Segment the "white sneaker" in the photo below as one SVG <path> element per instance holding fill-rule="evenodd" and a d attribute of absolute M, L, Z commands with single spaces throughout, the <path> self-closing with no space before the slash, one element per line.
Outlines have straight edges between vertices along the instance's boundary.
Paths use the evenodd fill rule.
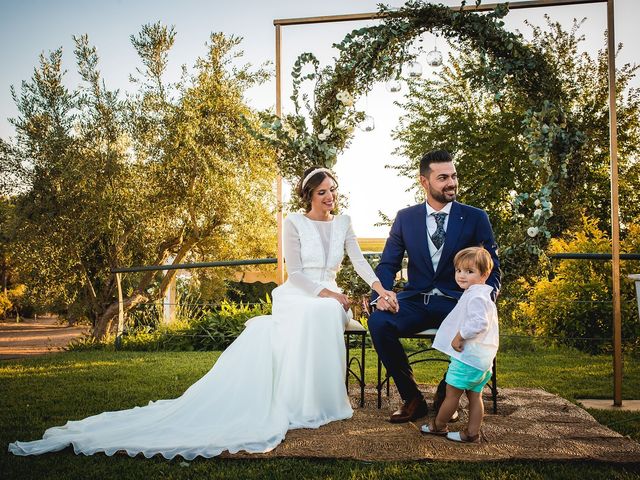
<path fill-rule="evenodd" d="M 446 427 L 442 430 L 437 431 L 435 430 L 431 430 L 428 424 L 425 424 L 421 426 L 420 431 L 424 434 L 428 434 L 440 436 L 445 436 L 449 433 L 447 427 Z"/>
<path fill-rule="evenodd" d="M 452 432 L 447 434 L 446 437 L 449 440 L 462 443 L 480 443 L 480 434 L 473 436 L 468 436 L 465 432 L 459 431 L 461 432 Z M 463 436 L 464 433 L 464 438 Z"/>

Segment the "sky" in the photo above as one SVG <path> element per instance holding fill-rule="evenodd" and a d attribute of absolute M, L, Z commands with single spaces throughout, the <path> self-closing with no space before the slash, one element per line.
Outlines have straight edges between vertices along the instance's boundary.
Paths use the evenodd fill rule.
<path fill-rule="evenodd" d="M 67 69 L 66 82 L 70 89 L 78 83 L 73 54 L 73 35 L 88 34 L 90 43 L 96 46 L 100 57 L 100 69 L 109 89 L 132 90 L 129 77 L 140 64 L 129 39 L 130 35 L 138 33 L 142 25 L 159 21 L 175 27 L 177 34 L 165 80 L 173 82 L 179 78 L 181 65 L 192 66 L 198 56 L 204 55 L 206 42 L 213 31 L 241 37 L 246 61 L 256 65 L 270 62 L 272 71 L 275 57 L 274 19 L 371 12 L 377 10 L 377 0 L 248 0 L 240 1 L 204 0 L 0 0 L 0 137 L 7 140 L 15 134 L 8 120 L 18 114 L 10 93 L 10 86 L 17 87 L 33 75 L 40 53 L 63 47 L 63 66 Z M 340 191 L 347 194 L 349 201 L 345 213 L 351 215 L 356 234 L 361 237 L 387 237 L 388 227 L 373 227 L 379 219 L 378 210 L 394 217 L 396 210 L 415 203 L 413 194 L 405 192 L 412 182 L 384 166 L 403 163 L 407 160 L 394 156 L 393 151 L 398 145 L 390 138 L 403 111 L 393 103 L 402 100 L 402 93 L 390 93 L 381 83 L 365 98 L 360 99 L 357 105 L 375 119 L 375 129 L 371 132 L 357 132 L 349 148 L 339 158 L 335 168 L 340 182 Z M 305 51 L 314 53 L 323 65 L 330 64 L 335 53 L 331 45 L 340 41 L 350 31 L 375 22 L 345 22 L 328 24 L 283 27 L 282 47 L 283 98 L 288 99 L 291 90 L 290 71 L 297 56 Z M 582 49 L 593 54 L 604 45 L 604 32 L 606 28 L 606 3 L 513 10 L 505 20 L 506 28 L 528 34 L 524 21 L 543 26 L 545 13 L 569 29 L 574 18 L 588 18 L 581 31 L 586 37 Z M 640 14 L 640 0 L 615 0 L 615 39 L 625 46 L 616 63 L 639 63 L 640 32 L 636 26 Z M 275 104 L 275 80 L 247 92 L 247 101 L 254 109 L 272 108 Z M 424 45 L 434 44 L 446 54 L 448 46 L 427 34 Z M 422 60 L 424 75 L 435 74 Z M 444 5 L 460 5 L 460 0 L 443 0 Z M 283 111 L 291 111 L 290 102 L 283 100 Z M 391 0 L 388 5 L 401 6 L 403 1 Z"/>

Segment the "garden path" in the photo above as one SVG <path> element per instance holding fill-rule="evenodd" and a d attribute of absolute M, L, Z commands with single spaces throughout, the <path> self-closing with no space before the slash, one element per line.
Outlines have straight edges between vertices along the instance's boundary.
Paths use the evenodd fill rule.
<path fill-rule="evenodd" d="M 57 317 L 39 317 L 35 319 L 23 319 L 19 322 L 11 321 L 0 322 L 0 360 L 17 359 L 61 351 L 70 341 L 88 332 L 88 326 L 71 326 L 59 324 Z"/>

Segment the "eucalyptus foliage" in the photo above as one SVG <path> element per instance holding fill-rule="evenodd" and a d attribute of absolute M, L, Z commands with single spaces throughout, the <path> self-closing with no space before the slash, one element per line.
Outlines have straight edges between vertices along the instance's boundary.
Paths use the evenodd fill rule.
<path fill-rule="evenodd" d="M 460 197 L 464 202 L 488 209 L 502 251 L 503 267 L 510 278 L 533 272 L 538 265 L 534 258 L 529 262 L 512 248 L 527 230 L 536 232 L 539 218 L 546 222 L 546 235 L 559 235 L 573 228 L 583 228 L 580 221 L 583 211 L 597 219 L 601 230 L 610 231 L 610 173 L 608 116 L 608 62 L 606 48 L 593 55 L 579 52 L 583 39 L 580 33 L 581 22 L 575 21 L 570 30 L 565 32 L 560 24 L 547 19 L 547 27 L 532 27 L 531 47 L 539 51 L 553 69 L 552 75 L 564 93 L 558 104 L 565 113 L 565 121 L 581 140 L 563 166 L 563 172 L 552 185 L 547 184 L 541 170 L 550 166 L 530 157 L 530 97 L 511 85 L 505 85 L 498 95 L 486 88 L 477 88 L 473 82 L 483 71 L 481 54 L 473 49 L 451 43 L 454 52 L 435 78 L 410 83 L 409 91 L 402 104 L 406 112 L 394 135 L 401 144 L 397 152 L 410 160 L 396 168 L 401 175 L 414 179 L 419 158 L 426 149 L 436 147 L 449 148 L 454 154 L 460 178 Z M 632 65 L 621 65 L 617 72 L 617 110 L 619 130 L 619 159 L 621 204 L 621 219 L 626 226 L 640 221 L 640 166 L 635 160 L 640 153 L 640 95 L 638 89 L 628 87 L 639 67 Z M 561 125 L 547 126 L 558 130 Z M 414 191 L 421 193 L 417 184 Z"/>
<path fill-rule="evenodd" d="M 526 107 L 520 126 L 524 149 L 532 170 L 539 180 L 536 190 L 515 192 L 515 210 L 534 206 L 536 201 L 543 205 L 542 213 L 524 219 L 515 214 L 511 220 L 515 231 L 507 249 L 511 256 L 535 258 L 542 254 L 551 234 L 548 223 L 552 215 L 551 199 L 567 175 L 567 167 L 584 141 L 584 136 L 569 121 L 562 101 L 565 93 L 556 68 L 540 50 L 526 42 L 520 34 L 507 31 L 502 20 L 508 12 L 508 4 L 499 4 L 494 11 L 483 14 L 464 9 L 465 1 L 459 9 L 413 0 L 398 9 L 380 6 L 381 24 L 355 30 L 334 46 L 339 51 L 335 64 L 321 69 L 316 59 L 310 53 L 300 56 L 293 71 L 295 112 L 279 119 L 273 115 L 264 117 L 265 131 L 258 135 L 277 149 L 280 169 L 285 178 L 295 181 L 308 166 L 320 163 L 331 167 L 352 137 L 353 126 L 364 113 L 353 110 L 354 100 L 371 90 L 375 83 L 398 77 L 404 64 L 415 59 L 416 53 L 410 47 L 424 32 L 433 32 L 458 43 L 461 48 L 478 52 L 477 68 L 466 78 L 472 88 L 489 91 L 497 101 L 508 91 L 513 91 L 524 100 Z M 305 80 L 314 81 L 313 105 L 303 96 L 300 102 L 298 85 Z M 297 106 L 301 103 L 308 105 L 306 114 L 302 114 Z M 303 75 L 305 65 L 312 71 Z"/>

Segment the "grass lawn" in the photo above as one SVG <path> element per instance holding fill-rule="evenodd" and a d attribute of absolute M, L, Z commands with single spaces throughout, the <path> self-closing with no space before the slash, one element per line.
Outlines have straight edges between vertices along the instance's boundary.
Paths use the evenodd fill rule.
<path fill-rule="evenodd" d="M 107 410 L 121 409 L 144 404 L 151 400 L 176 397 L 208 370 L 219 354 L 215 352 L 95 352 L 66 353 L 22 361 L 7 361 L 0 363 L 0 479 L 44 479 L 117 478 L 121 479 L 272 478 L 434 478 L 521 479 L 576 478 L 621 479 L 640 478 L 640 466 L 581 462 L 487 462 L 483 463 L 433 462 L 371 463 L 367 462 L 293 459 L 251 460 L 199 459 L 186 463 L 181 459 L 110 457 L 99 455 L 89 457 L 75 456 L 70 449 L 37 457 L 15 457 L 7 453 L 6 444 L 17 439 L 28 440 L 39 438 L 46 428 Z M 520 350 L 504 349 L 499 358 L 499 387 L 520 386 L 542 388 L 571 400 L 582 397 L 610 398 L 612 388 L 611 359 L 607 356 L 591 356 L 564 348 L 525 348 Z M 640 413 L 628 412 L 598 413 L 591 411 L 600 422 L 640 441 Z M 640 397 L 640 367 L 636 359 L 626 359 L 623 398 Z M 442 373 L 423 363 L 415 370 L 419 382 L 435 383 Z M 376 376 L 375 352 L 370 349 L 367 353 L 367 379 L 371 384 Z"/>

